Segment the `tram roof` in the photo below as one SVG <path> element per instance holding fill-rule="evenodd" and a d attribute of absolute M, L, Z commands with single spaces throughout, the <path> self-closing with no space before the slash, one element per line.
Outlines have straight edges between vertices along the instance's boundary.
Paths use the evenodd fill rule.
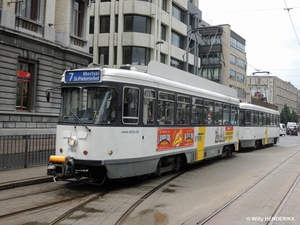
<path fill-rule="evenodd" d="M 279 111 L 272 109 L 257 105 L 249 103 L 240 103 L 240 108 L 243 109 L 253 110 L 260 111 L 268 113 L 278 114 L 278 115 L 280 114 Z"/>
<path fill-rule="evenodd" d="M 178 69 L 156 61 L 151 60 L 149 64 L 147 73 L 150 74 L 167 79 L 176 81 L 185 84 L 203 89 L 210 91 L 219 93 L 235 98 L 237 98 L 237 94 L 236 90 L 226 86 L 209 80 Z"/>

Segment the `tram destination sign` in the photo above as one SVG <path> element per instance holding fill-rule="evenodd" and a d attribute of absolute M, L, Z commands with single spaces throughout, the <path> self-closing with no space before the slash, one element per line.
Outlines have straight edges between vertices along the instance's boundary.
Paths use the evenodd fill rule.
<path fill-rule="evenodd" d="M 69 83 L 80 82 L 95 82 L 100 81 L 101 73 L 101 71 L 99 70 L 84 70 L 80 71 L 67 71 L 65 75 L 65 82 L 71 82 Z"/>

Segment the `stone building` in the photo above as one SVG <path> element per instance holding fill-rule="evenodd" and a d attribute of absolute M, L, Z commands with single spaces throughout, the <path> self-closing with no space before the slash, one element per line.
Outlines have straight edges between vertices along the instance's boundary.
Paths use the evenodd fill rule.
<path fill-rule="evenodd" d="M 86 67 L 92 60 L 92 56 L 89 52 L 88 39 L 88 31 L 89 17 L 87 13 L 91 3 L 87 0 L 56 0 L 51 1 L 43 0 L 0 0 L 0 135 L 15 134 L 22 134 L 26 133 L 39 134 L 43 133 L 47 134 L 56 132 L 55 131 L 60 105 L 60 90 L 54 90 L 54 88 L 59 86 L 62 73 L 66 69 Z M 46 102 L 46 90 L 53 89 L 53 94 L 50 102 Z"/>
<path fill-rule="evenodd" d="M 245 87 L 246 65 L 245 40 L 230 29 L 230 25 L 211 26 L 202 19 L 202 11 L 200 10 L 198 1 L 182 0 L 177 1 L 165 0 L 139 1 L 109 0 L 111 1 L 96 1 L 92 6 L 90 11 L 90 22 L 89 39 L 90 53 L 94 54 L 93 62 L 100 64 L 100 55 L 104 55 L 104 65 L 111 67 L 119 68 L 122 65 L 130 64 L 135 66 L 139 71 L 146 71 L 150 60 L 159 61 L 163 63 L 222 84 L 237 90 L 239 98 L 244 101 L 246 96 L 244 91 Z M 220 28 L 220 32 L 214 32 Z"/>
<path fill-rule="evenodd" d="M 232 30 L 230 24 L 225 24 L 214 26 L 210 26 L 206 23 L 202 22 L 203 27 L 197 29 L 201 35 L 200 49 L 201 67 L 199 74 L 201 76 L 232 88 L 236 90 L 239 99 L 244 102 L 246 101 L 246 94 L 245 90 L 246 84 L 246 69 L 247 62 L 245 48 L 246 44 L 246 40 Z"/>
<path fill-rule="evenodd" d="M 130 64 L 135 66 L 139 71 L 146 71 L 149 60 L 154 60 L 185 70 L 188 65 L 189 70 L 195 70 L 194 67 L 200 67 L 200 61 L 195 50 L 195 41 L 192 36 L 189 44 L 188 36 L 189 30 L 193 27 L 198 27 L 203 14 L 198 8 L 198 1 L 194 0 L 191 1 L 185 0 L 174 1 L 168 0 L 136 1 L 112 0 L 110 1 L 97 1 L 92 6 L 90 12 L 90 53 L 94 53 L 94 63 L 100 63 L 100 55 L 104 55 L 104 65 L 111 67 L 119 68 L 122 65 Z M 194 48 L 191 50 L 186 48 Z"/>
<path fill-rule="evenodd" d="M 298 90 L 294 85 L 289 82 L 284 81 L 279 78 L 275 76 L 270 76 L 268 71 L 264 75 L 255 75 L 257 74 L 247 76 L 247 96 L 248 102 L 251 102 L 251 99 L 258 99 L 265 102 L 278 106 L 279 113 L 281 112 L 285 104 L 289 107 L 291 113 L 293 111 L 298 114 L 299 109 L 298 106 Z M 264 72 L 259 72 L 262 73 Z"/>

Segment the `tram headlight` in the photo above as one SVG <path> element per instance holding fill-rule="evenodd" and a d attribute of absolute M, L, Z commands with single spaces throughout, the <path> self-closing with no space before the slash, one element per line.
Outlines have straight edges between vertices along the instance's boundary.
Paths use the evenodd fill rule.
<path fill-rule="evenodd" d="M 77 142 L 77 137 L 76 137 L 72 136 L 74 137 L 69 137 L 67 141 L 67 142 L 70 147 L 72 147 L 76 146 Z"/>

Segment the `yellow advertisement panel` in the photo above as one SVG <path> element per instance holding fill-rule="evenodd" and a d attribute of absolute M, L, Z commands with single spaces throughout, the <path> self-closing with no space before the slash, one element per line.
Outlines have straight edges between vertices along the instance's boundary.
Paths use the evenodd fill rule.
<path fill-rule="evenodd" d="M 265 141 L 264 139 L 265 144 L 264 142 L 265 145 L 268 144 L 268 127 L 266 127 L 265 136 Z"/>
<path fill-rule="evenodd" d="M 205 137 L 206 131 L 206 127 L 199 127 L 198 130 L 198 132 L 195 138 L 195 139 L 197 143 L 196 160 L 196 161 L 203 160 L 204 156 Z"/>

